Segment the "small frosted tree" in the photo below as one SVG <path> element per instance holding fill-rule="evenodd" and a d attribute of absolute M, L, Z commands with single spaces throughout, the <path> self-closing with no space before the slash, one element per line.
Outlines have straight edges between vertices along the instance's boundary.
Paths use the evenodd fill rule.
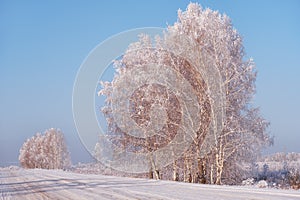
<path fill-rule="evenodd" d="M 38 133 L 34 136 L 26 141 L 22 146 L 20 150 L 19 160 L 22 167 L 27 168 L 32 168 L 55 169 L 61 169 L 69 167 L 71 163 L 70 155 L 66 145 L 64 137 L 62 132 L 58 129 L 51 128 L 51 129 L 45 131 L 44 135 Z"/>

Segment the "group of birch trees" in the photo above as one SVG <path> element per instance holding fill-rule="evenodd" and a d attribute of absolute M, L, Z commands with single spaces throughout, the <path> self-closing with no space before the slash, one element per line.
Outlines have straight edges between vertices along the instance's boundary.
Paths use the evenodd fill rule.
<path fill-rule="evenodd" d="M 263 148 L 271 144 L 272 140 L 267 131 L 269 124 L 260 114 L 260 110 L 252 105 L 252 99 L 255 93 L 256 69 L 252 59 L 246 59 L 241 37 L 232 24 L 228 16 L 209 9 L 204 9 L 198 4 L 190 3 L 186 11 L 178 10 L 178 20 L 173 26 L 169 26 L 162 37 L 157 36 L 153 41 L 148 35 L 141 35 L 139 41 L 130 45 L 124 55 L 114 63 L 117 71 L 112 82 L 102 83 L 103 88 L 98 94 L 107 96 L 106 103 L 102 110 L 106 118 L 108 126 L 106 135 L 114 146 L 126 152 L 153 154 L 160 149 L 175 141 L 180 144 L 176 138 L 180 131 L 186 131 L 184 138 L 191 137 L 188 148 L 183 146 L 180 153 L 172 145 L 173 161 L 164 166 L 159 165 L 158 161 L 149 156 L 149 178 L 164 179 L 200 183 L 220 184 L 224 183 L 231 184 L 237 183 L 251 172 L 252 165 Z M 133 89 L 127 100 L 126 108 L 117 102 L 115 90 L 121 87 Z M 120 119 L 126 120 L 124 116 L 134 121 L 136 126 L 144 133 L 144 137 L 135 137 L 132 133 L 137 129 L 120 125 Z M 150 83 L 134 86 L 129 84 L 132 79 L 138 82 L 142 79 Z M 218 94 L 214 94 L 215 83 L 223 94 L 223 98 L 216 99 Z M 96 156 L 101 157 L 101 143 L 96 144 Z M 214 66 L 217 70 L 218 77 L 212 76 L 210 71 Z M 191 132 L 184 124 L 193 121 Z M 120 118 L 115 116 L 117 111 L 119 115 L 123 112 L 129 113 Z M 188 99 L 196 99 L 197 105 L 192 105 Z M 155 78 L 164 73 L 165 79 Z M 179 79 L 172 82 L 172 76 Z M 127 86 L 124 77 L 129 81 Z M 223 101 L 216 105 L 217 100 Z M 221 118 L 219 116 L 218 112 L 222 112 Z M 209 72 L 209 78 L 205 72 Z M 219 82 L 210 81 L 215 79 Z M 160 66 L 155 68 L 150 66 Z"/>

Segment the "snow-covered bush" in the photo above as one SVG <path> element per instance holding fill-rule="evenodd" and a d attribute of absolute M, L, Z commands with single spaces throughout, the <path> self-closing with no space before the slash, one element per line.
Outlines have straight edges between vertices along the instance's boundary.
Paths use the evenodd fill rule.
<path fill-rule="evenodd" d="M 247 179 L 242 181 L 242 185 L 249 186 L 249 185 L 253 185 L 255 181 L 255 179 L 253 178 L 249 178 Z"/>
<path fill-rule="evenodd" d="M 30 139 L 28 139 L 23 145 L 20 150 L 19 160 L 22 167 L 27 168 L 33 168 L 56 169 L 62 169 L 70 166 L 71 162 L 69 153 L 64 139 L 63 134 L 60 130 L 52 128 L 45 131 L 44 135 L 38 133 Z"/>
<path fill-rule="evenodd" d="M 264 180 L 262 180 L 258 182 L 256 186 L 260 188 L 264 188 L 268 187 L 268 182 Z"/>
<path fill-rule="evenodd" d="M 296 169 L 293 169 L 289 171 L 288 173 L 288 177 L 289 185 L 292 187 L 290 188 L 296 189 L 300 189 L 300 171 Z"/>

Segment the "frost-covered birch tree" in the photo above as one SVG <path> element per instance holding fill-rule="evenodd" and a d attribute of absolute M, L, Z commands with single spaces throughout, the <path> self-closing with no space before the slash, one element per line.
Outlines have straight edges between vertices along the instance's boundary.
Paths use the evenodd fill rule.
<path fill-rule="evenodd" d="M 107 136 L 117 152 L 131 152 L 135 154 L 147 153 L 149 165 L 150 177 L 160 178 L 176 180 L 216 184 L 221 184 L 223 179 L 227 184 L 238 179 L 233 180 L 233 176 L 243 177 L 239 173 L 244 166 L 248 166 L 256 157 L 264 147 L 272 142 L 267 132 L 268 122 L 260 116 L 259 109 L 252 106 L 251 101 L 255 92 L 255 84 L 256 76 L 255 65 L 252 59 L 246 60 L 241 36 L 233 26 L 229 17 L 216 11 L 205 9 L 195 3 L 190 3 L 186 11 L 178 10 L 178 20 L 173 26 L 169 26 L 162 37 L 157 37 L 153 41 L 148 35 L 141 35 L 139 41 L 130 45 L 121 59 L 115 62 L 116 73 L 112 82 L 102 83 L 103 88 L 98 95 L 106 95 L 106 104 L 102 109 L 108 124 Z M 96 148 L 97 156 L 101 158 L 104 147 L 97 143 Z M 161 150 L 168 146 L 167 151 Z M 168 163 L 163 161 L 168 158 Z M 169 156 L 164 157 L 164 153 Z"/>
<path fill-rule="evenodd" d="M 36 135 L 31 138 L 26 140 L 22 146 L 20 150 L 19 160 L 22 167 L 27 168 L 32 168 L 55 169 L 62 169 L 71 166 L 71 161 L 69 152 L 67 148 L 63 134 L 60 130 L 52 128 L 47 130 L 46 130 L 44 134 L 37 133 Z"/>

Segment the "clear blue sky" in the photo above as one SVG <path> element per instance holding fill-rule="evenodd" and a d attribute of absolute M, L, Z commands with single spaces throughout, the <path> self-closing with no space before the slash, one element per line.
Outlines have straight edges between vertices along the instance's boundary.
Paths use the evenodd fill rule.
<path fill-rule="evenodd" d="M 74 163 L 90 161 L 90 156 L 80 142 L 73 120 L 72 111 L 72 90 L 77 71 L 84 59 L 95 46 L 110 36 L 129 29 L 144 27 L 163 27 L 176 21 L 178 8 L 185 10 L 190 1 L 168 1 L 164 0 L 134 1 L 34 1 L 13 1 L 5 0 L 0 2 L 0 166 L 16 164 L 18 159 L 19 149 L 25 139 L 30 137 L 36 133 L 52 127 L 60 128 L 65 134 Z M 248 57 L 253 57 L 258 69 L 257 92 L 254 100 L 256 105 L 261 107 L 262 115 L 271 122 L 270 133 L 275 136 L 275 146 L 268 151 L 289 151 L 300 152 L 300 46 L 300 1 L 233 1 L 198 1 L 201 5 L 227 14 L 244 39 L 244 45 Z"/>

